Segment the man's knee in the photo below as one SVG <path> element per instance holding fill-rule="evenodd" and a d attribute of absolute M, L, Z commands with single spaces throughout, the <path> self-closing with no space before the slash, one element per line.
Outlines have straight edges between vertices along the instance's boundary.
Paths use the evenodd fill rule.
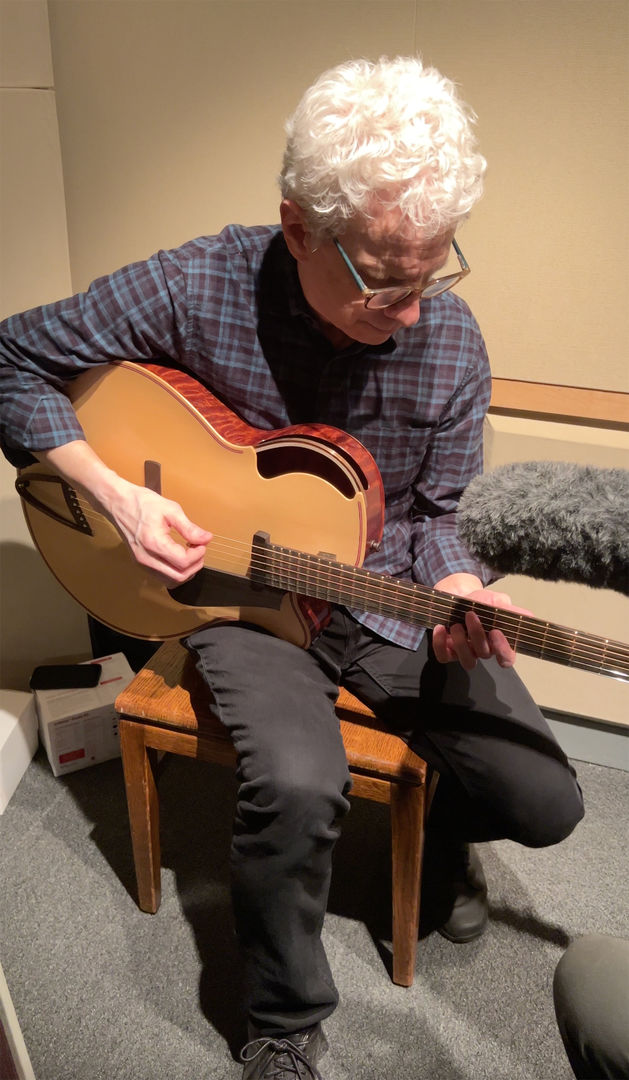
<path fill-rule="evenodd" d="M 238 802 L 238 816 L 246 831 L 276 836 L 278 844 L 285 843 L 292 834 L 315 839 L 331 838 L 338 830 L 338 823 L 345 815 L 350 807 L 347 798 L 351 782 L 342 744 L 338 751 L 324 756 L 283 753 L 280 749 L 267 760 L 265 768 L 241 781 Z"/>
<path fill-rule="evenodd" d="M 278 770 L 269 785 L 269 792 L 274 806 L 278 812 L 288 818 L 304 822 L 311 818 L 315 820 L 322 818 L 327 819 L 331 812 L 334 817 L 341 816 L 348 807 L 346 796 L 350 782 L 346 761 L 329 762 L 324 772 L 311 770 L 307 761 L 291 762 L 290 767 Z"/>
<path fill-rule="evenodd" d="M 519 801 L 515 833 L 511 838 L 528 847 L 537 848 L 555 845 L 568 837 L 584 816 L 584 807 L 582 794 L 573 769 L 567 765 L 561 772 L 554 770 L 552 778 L 545 785 L 531 777 L 532 783 L 527 786 L 526 795 Z"/>

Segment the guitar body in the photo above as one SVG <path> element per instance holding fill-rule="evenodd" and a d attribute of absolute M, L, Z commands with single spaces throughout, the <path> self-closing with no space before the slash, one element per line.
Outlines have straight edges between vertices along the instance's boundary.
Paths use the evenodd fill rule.
<path fill-rule="evenodd" d="M 19 471 L 17 486 L 33 541 L 56 578 L 87 611 L 112 628 L 137 637 L 160 640 L 182 637 L 216 620 L 249 621 L 305 648 L 309 645 L 317 607 L 297 594 L 259 588 L 249 577 L 254 535 L 264 532 L 273 543 L 315 555 L 321 553 L 351 566 L 361 566 L 367 551 L 381 540 L 384 495 L 378 469 L 368 452 L 352 437 L 323 425 L 305 425 L 272 432 L 254 429 L 240 420 L 190 376 L 155 365 L 142 366 L 125 362 L 96 368 L 75 380 L 70 396 L 89 443 L 108 465 L 132 483 L 150 487 L 181 504 L 189 519 L 213 533 L 205 564 L 217 586 L 210 597 L 206 581 L 199 603 L 179 603 L 153 573 L 140 567 L 114 527 L 41 463 Z"/>

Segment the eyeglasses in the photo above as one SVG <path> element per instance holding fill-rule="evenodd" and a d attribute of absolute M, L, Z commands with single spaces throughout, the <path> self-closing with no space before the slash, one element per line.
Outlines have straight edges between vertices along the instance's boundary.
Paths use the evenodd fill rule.
<path fill-rule="evenodd" d="M 395 305 L 413 294 L 428 299 L 439 295 L 449 290 L 472 271 L 454 237 L 452 243 L 461 267 L 460 271 L 429 281 L 425 286 L 419 287 L 395 286 L 374 290 L 367 287 L 338 240 L 334 237 L 334 243 L 362 294 L 364 298 L 365 308 L 382 309 Z"/>

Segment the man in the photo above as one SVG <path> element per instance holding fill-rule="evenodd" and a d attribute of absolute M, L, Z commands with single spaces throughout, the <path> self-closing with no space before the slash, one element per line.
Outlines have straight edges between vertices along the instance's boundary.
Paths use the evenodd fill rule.
<path fill-rule="evenodd" d="M 252 426 L 267 429 L 318 421 L 348 431 L 372 451 L 381 472 L 386 496 L 385 534 L 380 550 L 369 555 L 368 567 L 506 608 L 510 598 L 486 588 L 492 577 L 465 550 L 456 536 L 455 513 L 460 493 L 482 466 L 482 423 L 490 397 L 490 374 L 481 334 L 466 304 L 450 290 L 469 270 L 454 234 L 481 194 L 485 162 L 476 150 L 472 116 L 449 81 L 414 58 L 348 63 L 324 74 L 305 95 L 290 123 L 282 177 L 281 227 L 229 228 L 100 279 L 85 294 L 6 321 L 2 335 L 6 394 L 3 409 L 3 446 L 16 466 L 40 457 L 80 489 L 113 521 L 139 561 L 177 584 L 200 570 L 211 534 L 187 518 L 183 508 L 114 474 L 90 449 L 61 390 L 66 380 L 91 365 L 123 359 L 171 363 L 191 372 Z M 213 705 L 231 732 L 238 754 L 239 794 L 233 841 L 233 900 L 238 936 L 246 959 L 249 1038 L 243 1052 L 244 1080 L 320 1075 L 315 1067 L 326 1045 L 321 1024 L 336 1006 L 337 995 L 321 941 L 335 839 L 348 806 L 350 781 L 333 705 L 341 679 L 441 774 L 431 813 L 427 877 L 439 871 L 444 902 L 442 933 L 454 942 L 468 942 L 483 932 L 487 919 L 486 882 L 471 843 L 506 837 L 533 846 L 556 843 L 569 834 L 584 812 L 575 775 L 513 669 L 514 652 L 500 631 L 485 633 L 476 617 L 429 634 L 389 618 L 338 608 L 310 650 L 304 651 L 245 624 L 212 625 L 187 638 Z M 173 542 L 170 528 L 178 529 L 188 547 Z"/>

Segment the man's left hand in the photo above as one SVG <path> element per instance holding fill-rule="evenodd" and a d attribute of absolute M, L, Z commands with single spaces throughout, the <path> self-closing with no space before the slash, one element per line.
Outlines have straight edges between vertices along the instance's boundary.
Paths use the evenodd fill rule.
<path fill-rule="evenodd" d="M 472 670 L 479 659 L 488 659 L 493 655 L 501 667 L 508 668 L 514 666 L 516 653 L 502 631 L 495 629 L 485 631 L 476 612 L 466 613 L 464 623 L 457 623 L 447 628 L 443 625 L 438 625 L 433 628 L 432 644 L 436 659 L 442 663 L 459 661 L 465 670 Z M 518 614 L 531 615 L 530 611 L 513 605 L 509 596 L 505 593 L 483 588 L 481 582 L 469 575 L 453 575 L 436 584 L 435 588 L 478 602 Z M 468 589 L 471 583 L 477 584 L 478 588 Z"/>

